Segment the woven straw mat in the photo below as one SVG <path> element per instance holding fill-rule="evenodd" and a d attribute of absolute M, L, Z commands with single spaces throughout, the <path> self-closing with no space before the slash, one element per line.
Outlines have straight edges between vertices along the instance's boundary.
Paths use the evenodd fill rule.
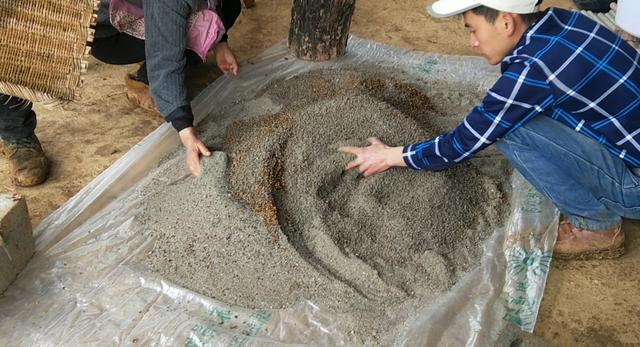
<path fill-rule="evenodd" d="M 88 54 L 87 42 L 92 41 L 94 32 L 91 26 L 95 24 L 95 13 L 99 4 L 99 0 L 0 0 L 0 93 L 11 95 L 32 101 L 59 100 L 72 100 L 78 96 L 78 89 L 82 82 L 81 74 L 86 71 L 87 63 L 84 59 Z"/>

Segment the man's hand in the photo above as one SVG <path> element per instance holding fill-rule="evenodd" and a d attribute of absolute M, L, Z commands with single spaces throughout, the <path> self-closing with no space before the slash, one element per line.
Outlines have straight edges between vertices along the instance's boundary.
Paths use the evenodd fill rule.
<path fill-rule="evenodd" d="M 189 127 L 184 129 L 179 132 L 180 139 L 185 148 L 186 152 L 186 162 L 189 169 L 193 175 L 198 176 L 200 175 L 201 168 L 200 161 L 200 155 L 208 156 L 212 155 L 203 142 L 199 140 L 197 136 L 193 127 Z"/>
<path fill-rule="evenodd" d="M 236 76 L 238 72 L 238 65 L 234 55 L 226 42 L 221 42 L 216 45 L 215 50 L 215 56 L 217 65 L 224 74 L 231 73 Z"/>
<path fill-rule="evenodd" d="M 406 166 L 402 157 L 403 147 L 389 147 L 373 136 L 367 140 L 371 144 L 366 147 L 342 147 L 338 149 L 339 151 L 357 156 L 354 160 L 345 165 L 346 170 L 358 168 L 359 172 L 365 177 L 385 171 L 391 167 L 398 166 Z"/>

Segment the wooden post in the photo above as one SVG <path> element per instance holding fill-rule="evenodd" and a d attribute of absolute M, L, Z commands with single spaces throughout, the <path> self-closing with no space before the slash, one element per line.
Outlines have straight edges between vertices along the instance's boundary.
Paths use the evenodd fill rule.
<path fill-rule="evenodd" d="M 293 0 L 292 14 L 288 42 L 290 53 L 301 59 L 315 61 L 323 61 L 339 57 L 345 54 L 348 39 L 351 20 L 355 7 L 355 0 Z"/>

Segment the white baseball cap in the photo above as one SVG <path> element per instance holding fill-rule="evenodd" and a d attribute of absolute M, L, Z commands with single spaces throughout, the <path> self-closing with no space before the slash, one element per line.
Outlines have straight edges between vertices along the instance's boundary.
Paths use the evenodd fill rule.
<path fill-rule="evenodd" d="M 442 18 L 460 14 L 477 7 L 481 6 L 485 6 L 499 11 L 512 13 L 523 14 L 534 13 L 538 11 L 537 0 L 439 0 L 427 6 L 427 12 L 432 16 L 436 18 Z"/>

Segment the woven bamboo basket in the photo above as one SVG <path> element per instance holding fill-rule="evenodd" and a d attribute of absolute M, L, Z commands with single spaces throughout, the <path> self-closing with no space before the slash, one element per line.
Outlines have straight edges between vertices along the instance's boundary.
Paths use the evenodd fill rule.
<path fill-rule="evenodd" d="M 82 74 L 86 71 L 88 63 L 85 59 L 89 53 L 87 43 L 93 40 L 94 31 L 91 27 L 95 25 L 99 0 L 0 0 L 0 93 L 14 96 L 33 101 L 62 100 L 72 100 L 78 97 L 78 92 L 82 82 Z"/>

